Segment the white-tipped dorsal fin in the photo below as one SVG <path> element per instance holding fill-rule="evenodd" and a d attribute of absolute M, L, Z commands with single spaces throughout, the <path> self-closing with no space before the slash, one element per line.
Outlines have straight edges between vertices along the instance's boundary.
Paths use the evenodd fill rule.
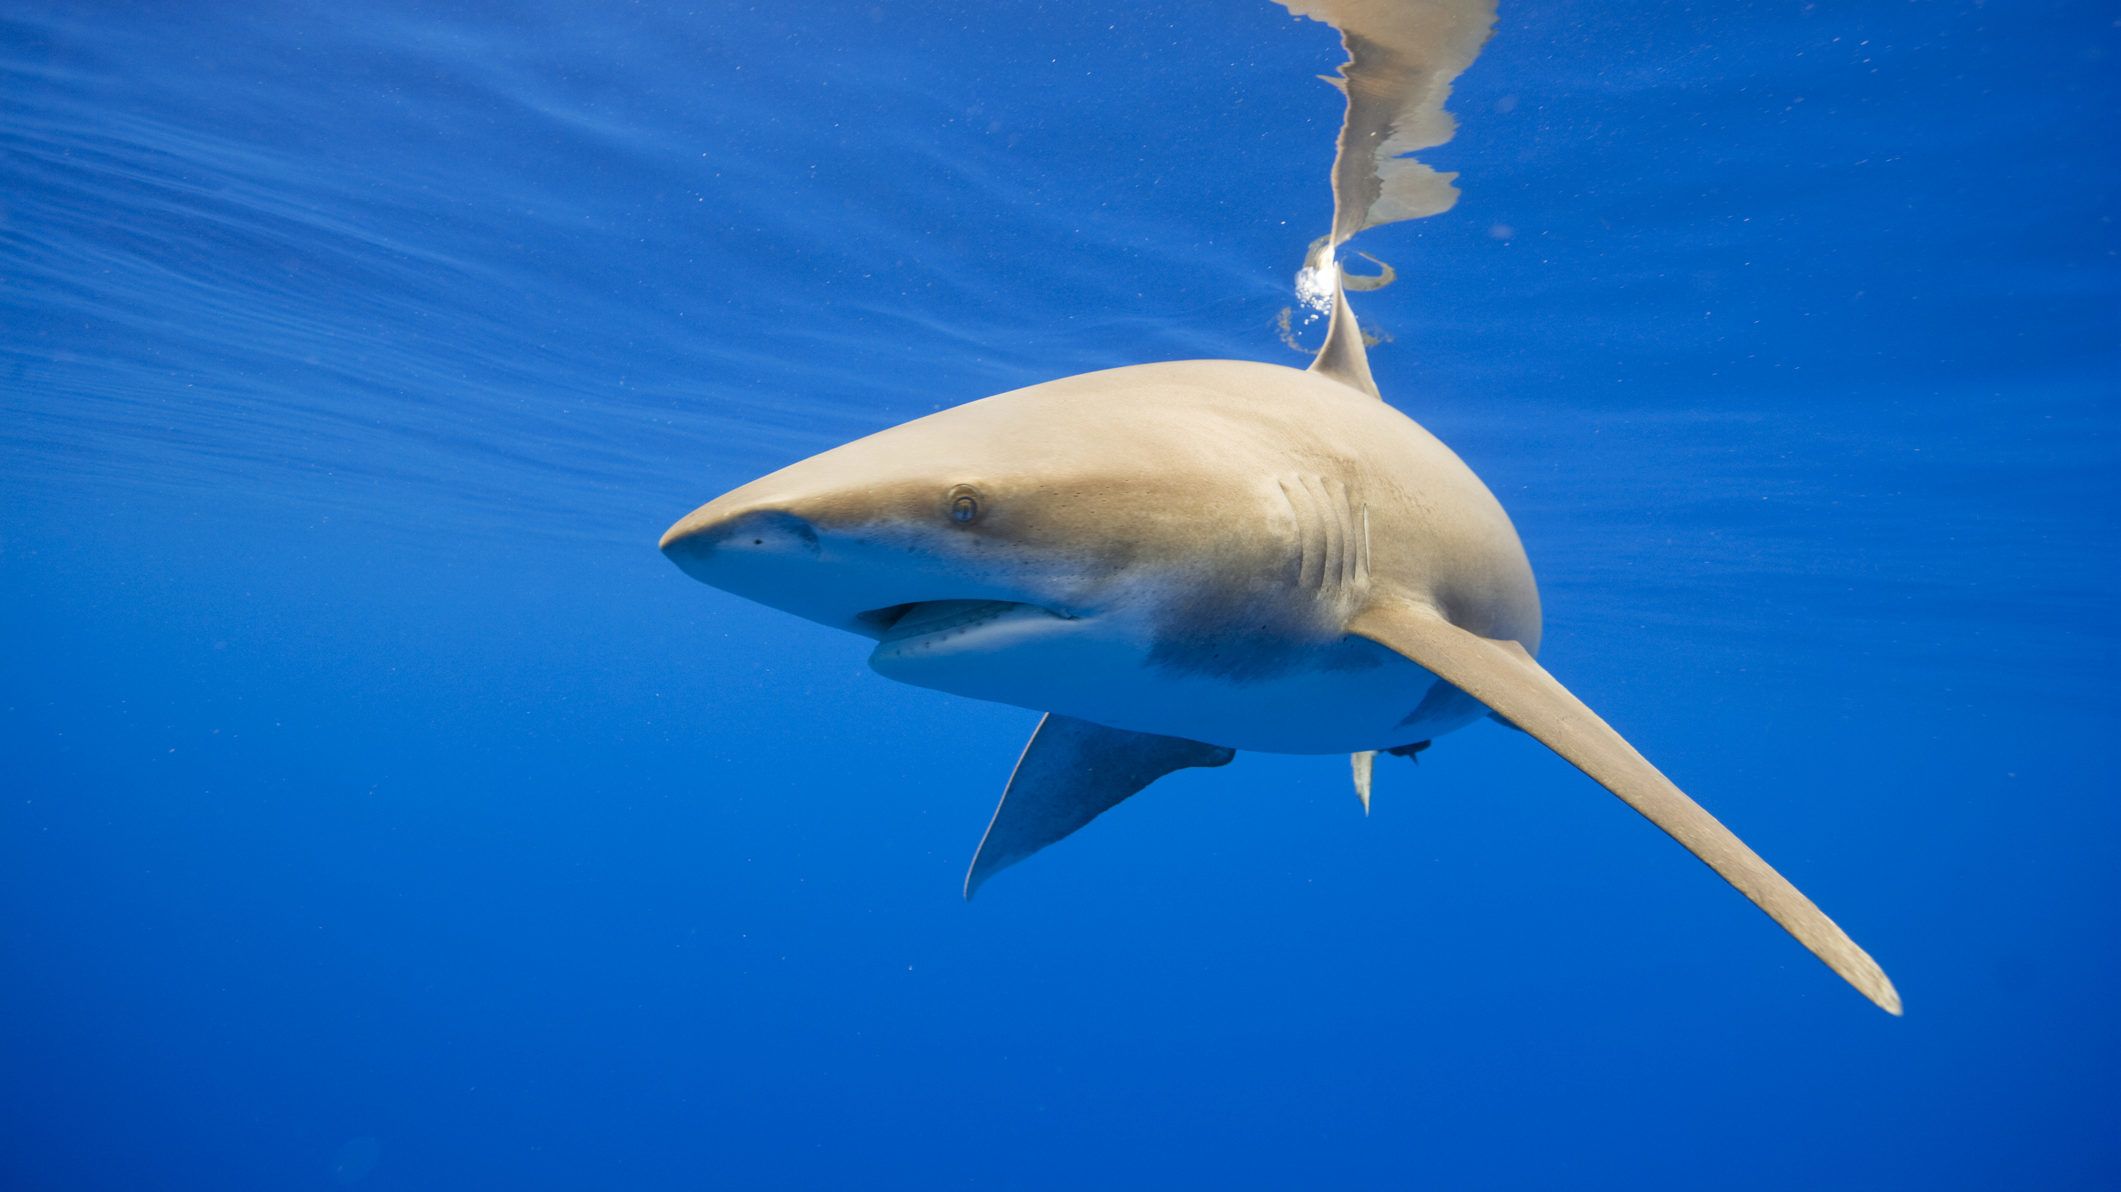
<path fill-rule="evenodd" d="M 1455 626 L 1430 607 L 1389 602 L 1368 608 L 1349 623 L 1349 631 L 1401 654 L 1470 695 L 1592 777 L 1695 854 L 1864 995 L 1891 1014 L 1901 1014 L 1900 998 L 1879 965 L 1808 899 L 1704 809 L 1689 798 L 1598 717 L 1539 666 L 1519 643 L 1487 639 Z"/>
<path fill-rule="evenodd" d="M 1026 745 L 967 874 L 963 895 L 969 900 L 983 882 L 1001 870 L 1062 839 L 1164 775 L 1183 768 L 1221 766 L 1234 758 L 1234 751 L 1189 740 L 1115 729 L 1056 714 L 1045 715 Z"/>
<path fill-rule="evenodd" d="M 1339 266 L 1328 249 L 1315 267 L 1332 270 L 1332 306 L 1325 340 L 1308 370 L 1341 382 L 1373 397 L 1381 398 L 1367 361 L 1366 350 L 1357 320 L 1347 300 Z"/>

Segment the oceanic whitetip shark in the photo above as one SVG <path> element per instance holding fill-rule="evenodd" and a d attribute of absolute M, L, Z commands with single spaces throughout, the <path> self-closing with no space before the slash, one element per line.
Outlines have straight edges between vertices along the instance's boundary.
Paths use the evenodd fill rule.
<path fill-rule="evenodd" d="M 1442 442 L 1380 398 L 1332 253 L 1356 229 L 1449 206 L 1451 180 L 1405 160 L 1387 134 L 1363 145 L 1349 130 L 1393 127 L 1393 112 L 1365 111 L 1364 51 L 1380 42 L 1343 25 L 1350 110 L 1335 174 L 1336 224 L 1312 270 L 1333 300 L 1326 338 L 1308 370 L 1228 359 L 1159 363 L 1072 376 L 948 409 L 829 450 L 730 491 L 676 522 L 660 547 L 687 574 L 730 593 L 874 640 L 872 667 L 902 682 L 1042 712 L 968 871 L 965 894 L 1176 769 L 1225 765 L 1238 750 L 1351 755 L 1365 807 L 1375 752 L 1409 753 L 1488 714 L 1544 743 L 1684 845 L 1872 1001 L 1897 1015 L 1901 1002 L 1881 968 L 1820 910 L 1540 666 L 1541 607 L 1532 571 L 1511 520 L 1483 482 Z M 1492 21 L 1492 7 L 1447 1 L 1424 10 L 1466 17 L 1444 63 L 1425 76 L 1415 105 L 1440 112 L 1449 78 L 1471 60 Z M 1397 52 L 1387 64 L 1406 76 L 1410 54 Z"/>

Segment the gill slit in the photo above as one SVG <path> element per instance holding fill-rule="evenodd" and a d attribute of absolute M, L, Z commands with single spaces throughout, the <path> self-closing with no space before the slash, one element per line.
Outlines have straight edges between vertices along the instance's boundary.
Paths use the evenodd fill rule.
<path fill-rule="evenodd" d="M 1336 481 L 1334 509 L 1337 523 L 1341 526 L 1346 545 L 1344 550 L 1341 583 L 1344 589 L 1352 587 L 1356 582 L 1361 564 L 1361 540 L 1358 533 L 1359 529 L 1348 486 L 1344 481 Z"/>
<path fill-rule="evenodd" d="M 1325 540 L 1325 556 L 1318 584 L 1319 589 L 1323 594 L 1330 585 L 1344 581 L 1348 550 L 1346 527 L 1338 512 L 1339 503 L 1334 492 L 1332 482 L 1324 477 L 1313 477 L 1313 481 L 1317 486 L 1317 513 Z"/>
<path fill-rule="evenodd" d="M 1347 482 L 1333 477 L 1303 473 L 1276 481 L 1295 525 L 1299 546 L 1298 577 L 1300 586 L 1324 594 L 1351 589 L 1367 583 L 1372 568 L 1370 519 L 1367 504 L 1356 502 Z"/>
<path fill-rule="evenodd" d="M 1308 490 L 1304 490 L 1305 502 L 1299 503 L 1292 492 L 1289 480 L 1280 479 L 1278 486 L 1289 509 L 1299 545 L 1298 576 L 1299 587 L 1307 586 L 1312 582 L 1310 576 L 1312 559 L 1320 553 L 1315 548 L 1312 521 L 1305 516 L 1305 508 L 1308 504 Z M 1297 479 L 1298 488 L 1302 487 L 1301 477 Z"/>
<path fill-rule="evenodd" d="M 1360 504 L 1361 540 L 1360 565 L 1358 575 L 1359 580 L 1367 585 L 1371 572 L 1371 543 L 1370 520 L 1367 503 Z"/>

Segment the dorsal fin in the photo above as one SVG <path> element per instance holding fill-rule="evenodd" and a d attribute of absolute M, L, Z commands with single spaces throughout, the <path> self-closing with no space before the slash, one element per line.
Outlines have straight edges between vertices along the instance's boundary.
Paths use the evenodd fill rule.
<path fill-rule="evenodd" d="M 1325 340 L 1308 370 L 1341 382 L 1373 397 L 1381 398 L 1367 361 L 1366 350 L 1358 323 L 1345 294 L 1338 262 L 1332 259 L 1329 247 L 1317 267 L 1332 269 L 1332 306 Z"/>

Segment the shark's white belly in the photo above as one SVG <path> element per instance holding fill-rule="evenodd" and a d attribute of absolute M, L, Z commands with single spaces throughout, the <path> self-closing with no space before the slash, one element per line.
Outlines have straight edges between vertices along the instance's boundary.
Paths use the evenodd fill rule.
<path fill-rule="evenodd" d="M 1391 748 L 1427 740 L 1469 724 L 1485 712 L 1478 704 L 1448 689 L 1443 700 L 1425 702 L 1437 684 L 1435 675 L 1398 657 L 1354 672 L 1331 666 L 1301 669 L 1267 678 L 1231 682 L 1195 675 L 1143 672 L 1099 690 L 1056 691 L 1059 700 L 1048 709 L 1115 727 L 1189 739 L 1244 750 L 1302 754 L 1332 754 Z"/>
<path fill-rule="evenodd" d="M 970 697 L 1069 716 L 1127 730 L 1177 737 L 1243 750 L 1304 754 L 1328 754 L 1392 748 L 1433 738 L 1477 720 L 1486 710 L 1403 657 L 1361 639 L 1345 639 L 1287 653 L 1254 673 L 1221 673 L 1152 662 L 1142 639 L 1124 627 L 1089 627 L 1030 611 L 982 616 L 975 610 L 958 622 L 925 634 L 882 642 L 870 661 L 877 671 L 894 679 Z"/>

